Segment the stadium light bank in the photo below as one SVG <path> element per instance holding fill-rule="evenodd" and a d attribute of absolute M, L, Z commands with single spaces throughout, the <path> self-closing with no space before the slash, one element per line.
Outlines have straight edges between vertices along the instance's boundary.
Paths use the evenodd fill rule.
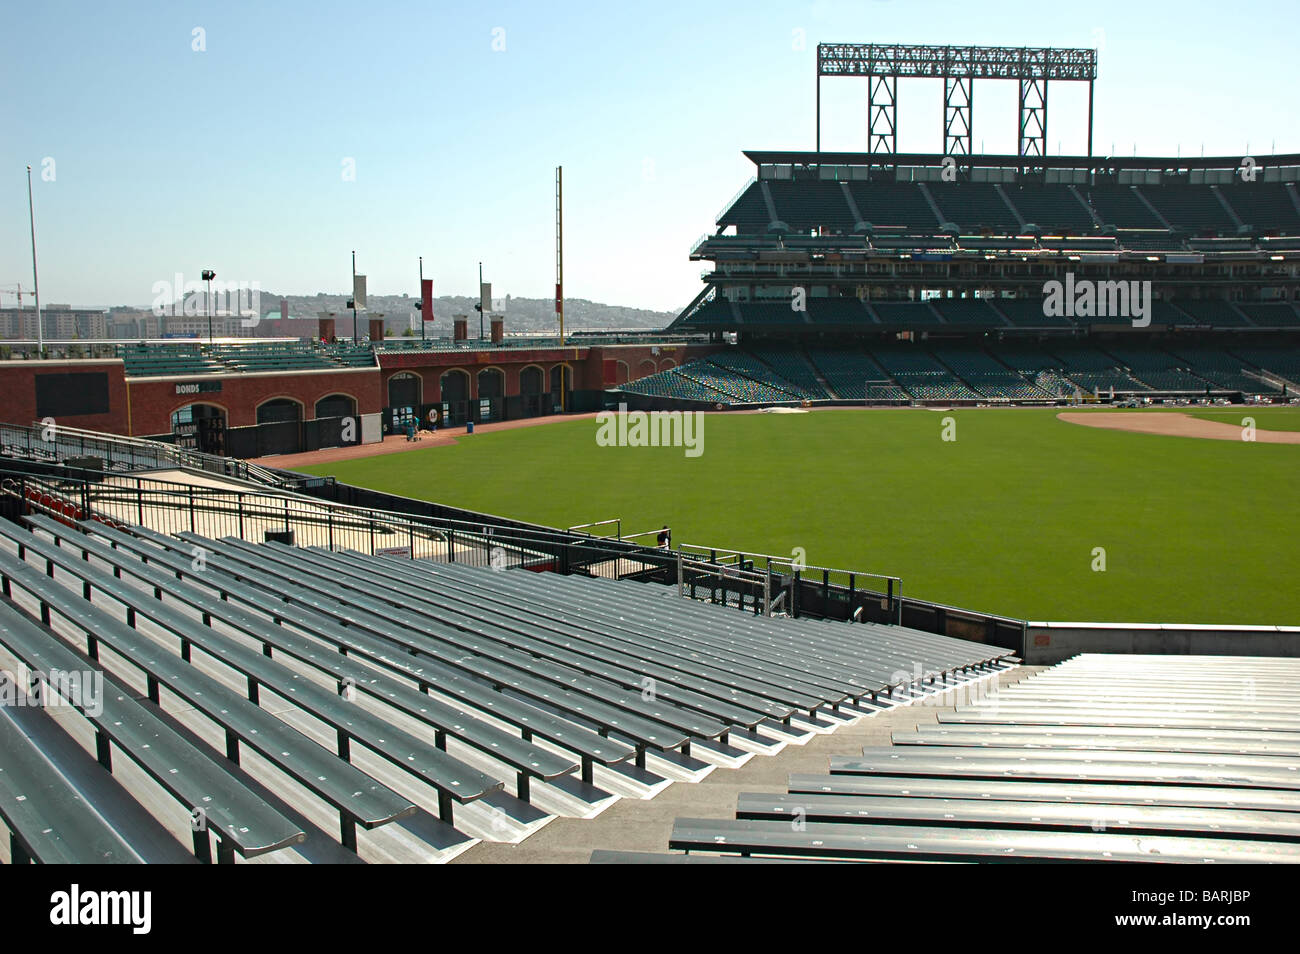
<path fill-rule="evenodd" d="M 704 415 L 702 411 L 629 411 L 626 403 L 621 403 L 616 411 L 603 411 L 596 414 L 597 428 L 596 443 L 603 447 L 683 447 L 687 458 L 699 457 L 703 452 Z"/>

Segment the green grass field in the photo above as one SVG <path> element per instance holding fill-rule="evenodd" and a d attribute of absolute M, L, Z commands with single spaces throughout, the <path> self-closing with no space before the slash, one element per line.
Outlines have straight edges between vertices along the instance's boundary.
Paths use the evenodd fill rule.
<path fill-rule="evenodd" d="M 692 543 L 784 554 L 802 546 L 809 563 L 901 575 L 904 595 L 1028 619 L 1300 624 L 1300 495 L 1296 493 L 1300 446 L 1140 435 L 1063 423 L 1052 409 L 981 409 L 938 412 L 911 409 L 829 411 L 795 415 L 708 415 L 701 457 L 687 458 L 681 448 L 600 447 L 595 441 L 597 422 L 588 419 L 461 437 L 459 444 L 302 469 L 350 483 L 561 527 L 619 516 L 626 532 L 672 524 L 675 544 Z M 1300 430 L 1300 410 L 1198 411 L 1199 416 L 1226 414 L 1236 424 L 1248 412 L 1261 428 Z M 946 416 L 955 419 L 955 442 L 940 439 Z M 1098 546 L 1105 550 L 1105 571 L 1093 570 Z"/>
<path fill-rule="evenodd" d="M 1189 414 L 1194 417 L 1229 423 L 1240 426 L 1245 418 L 1252 418 L 1257 429 L 1264 429 L 1282 431 L 1300 431 L 1300 409 L 1281 407 L 1251 408 L 1244 407 L 1231 409 L 1188 409 Z"/>

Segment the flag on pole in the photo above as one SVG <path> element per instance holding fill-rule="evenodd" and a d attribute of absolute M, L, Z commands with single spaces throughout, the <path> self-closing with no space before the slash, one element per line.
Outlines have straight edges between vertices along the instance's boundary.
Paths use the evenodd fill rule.
<path fill-rule="evenodd" d="M 482 313 L 486 314 L 491 311 L 492 303 L 492 288 L 491 283 L 482 283 L 480 291 L 480 304 Z"/>
<path fill-rule="evenodd" d="M 354 307 L 359 310 L 364 310 L 366 307 L 366 276 L 361 274 L 354 275 L 354 289 L 353 293 Z"/>
<path fill-rule="evenodd" d="M 433 283 L 433 279 L 421 279 L 421 313 L 422 321 L 426 322 L 430 322 L 434 321 L 433 305 L 433 293 L 432 289 Z"/>

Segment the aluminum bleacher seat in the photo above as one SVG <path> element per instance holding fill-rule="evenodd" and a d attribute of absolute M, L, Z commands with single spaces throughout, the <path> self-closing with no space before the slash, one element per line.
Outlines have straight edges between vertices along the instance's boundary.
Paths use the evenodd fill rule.
<path fill-rule="evenodd" d="M 375 828 L 413 815 L 417 807 L 256 704 L 263 681 L 249 673 L 247 698 L 194 668 L 190 661 L 194 642 L 213 647 L 203 625 L 184 633 L 202 640 L 182 638 L 180 656 L 165 650 L 130 624 L 137 621 L 136 600 L 151 600 L 147 591 L 142 591 L 85 562 L 81 557 L 12 526 L 0 526 L 5 546 L 23 551 L 23 558 L 55 569 L 77 583 L 76 587 L 52 586 L 34 566 L 16 566 L 9 554 L 4 554 L 4 579 L 56 613 L 62 624 L 79 633 L 93 651 L 103 645 L 138 673 L 152 702 L 158 704 L 162 688 L 206 717 L 224 739 L 225 757 L 237 766 L 241 747 L 253 751 L 306 791 L 313 793 L 340 815 L 339 841 L 345 847 L 356 850 L 356 826 Z M 116 592 L 126 601 L 123 619 L 82 598 L 87 589 L 105 595 Z M 278 665 L 257 665 L 257 673 L 292 698 L 296 694 L 282 683 Z M 340 747 L 346 751 L 347 734 L 339 735 Z"/>
<path fill-rule="evenodd" d="M 9 832 L 9 864 L 23 864 L 33 861 L 46 864 L 65 863 L 100 864 L 136 863 L 143 860 L 119 833 L 106 823 L 79 792 L 75 780 L 58 771 L 34 741 L 22 731 L 8 710 L 18 705 L 15 687 L 5 689 L 16 704 L 0 707 L 0 821 Z M 7 633 L 7 626 L 0 622 L 0 633 Z"/>
<path fill-rule="evenodd" d="M 303 842 L 306 834 L 259 800 L 213 759 L 193 747 L 154 714 L 136 702 L 131 691 L 98 670 L 90 659 L 85 659 L 15 609 L 0 607 L 4 620 L 3 645 L 30 669 L 41 672 L 49 685 L 58 685 L 56 673 L 94 675 L 103 688 L 98 697 L 72 701 L 95 730 L 98 754 L 104 769 L 111 769 L 114 746 L 175 799 L 183 822 L 198 810 L 205 824 L 194 831 L 194 851 L 199 859 L 210 860 L 209 831 L 218 838 L 218 857 L 230 859 L 236 851 L 247 858 Z M 0 554 L 7 572 L 28 581 L 34 574 L 6 555 Z"/>
<path fill-rule="evenodd" d="M 864 861 L 1065 861 L 1197 863 L 1300 862 L 1300 781 L 1293 770 L 1300 720 L 1290 690 L 1295 661 L 1215 656 L 1084 656 L 1002 688 L 990 698 L 938 712 L 939 722 L 893 731 L 893 746 L 867 746 L 860 756 L 831 756 L 828 774 L 792 774 L 785 794 L 741 792 L 733 819 L 678 818 L 666 846 L 693 856 Z M 1226 672 L 1237 678 L 1264 678 L 1257 696 L 1245 703 L 1223 681 Z"/>

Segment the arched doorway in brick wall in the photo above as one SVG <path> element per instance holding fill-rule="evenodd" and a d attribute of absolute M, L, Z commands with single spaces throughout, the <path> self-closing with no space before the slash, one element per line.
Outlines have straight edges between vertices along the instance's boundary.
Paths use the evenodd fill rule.
<path fill-rule="evenodd" d="M 444 423 L 449 426 L 462 425 L 467 421 L 469 412 L 470 380 L 468 372 L 462 369 L 452 369 L 441 375 L 440 388 Z"/>
<path fill-rule="evenodd" d="M 541 367 L 534 365 L 528 365 L 521 369 L 520 376 L 520 394 L 522 401 L 523 412 L 525 416 L 537 416 L 549 413 L 549 403 L 546 393 L 546 380 L 545 373 Z"/>

